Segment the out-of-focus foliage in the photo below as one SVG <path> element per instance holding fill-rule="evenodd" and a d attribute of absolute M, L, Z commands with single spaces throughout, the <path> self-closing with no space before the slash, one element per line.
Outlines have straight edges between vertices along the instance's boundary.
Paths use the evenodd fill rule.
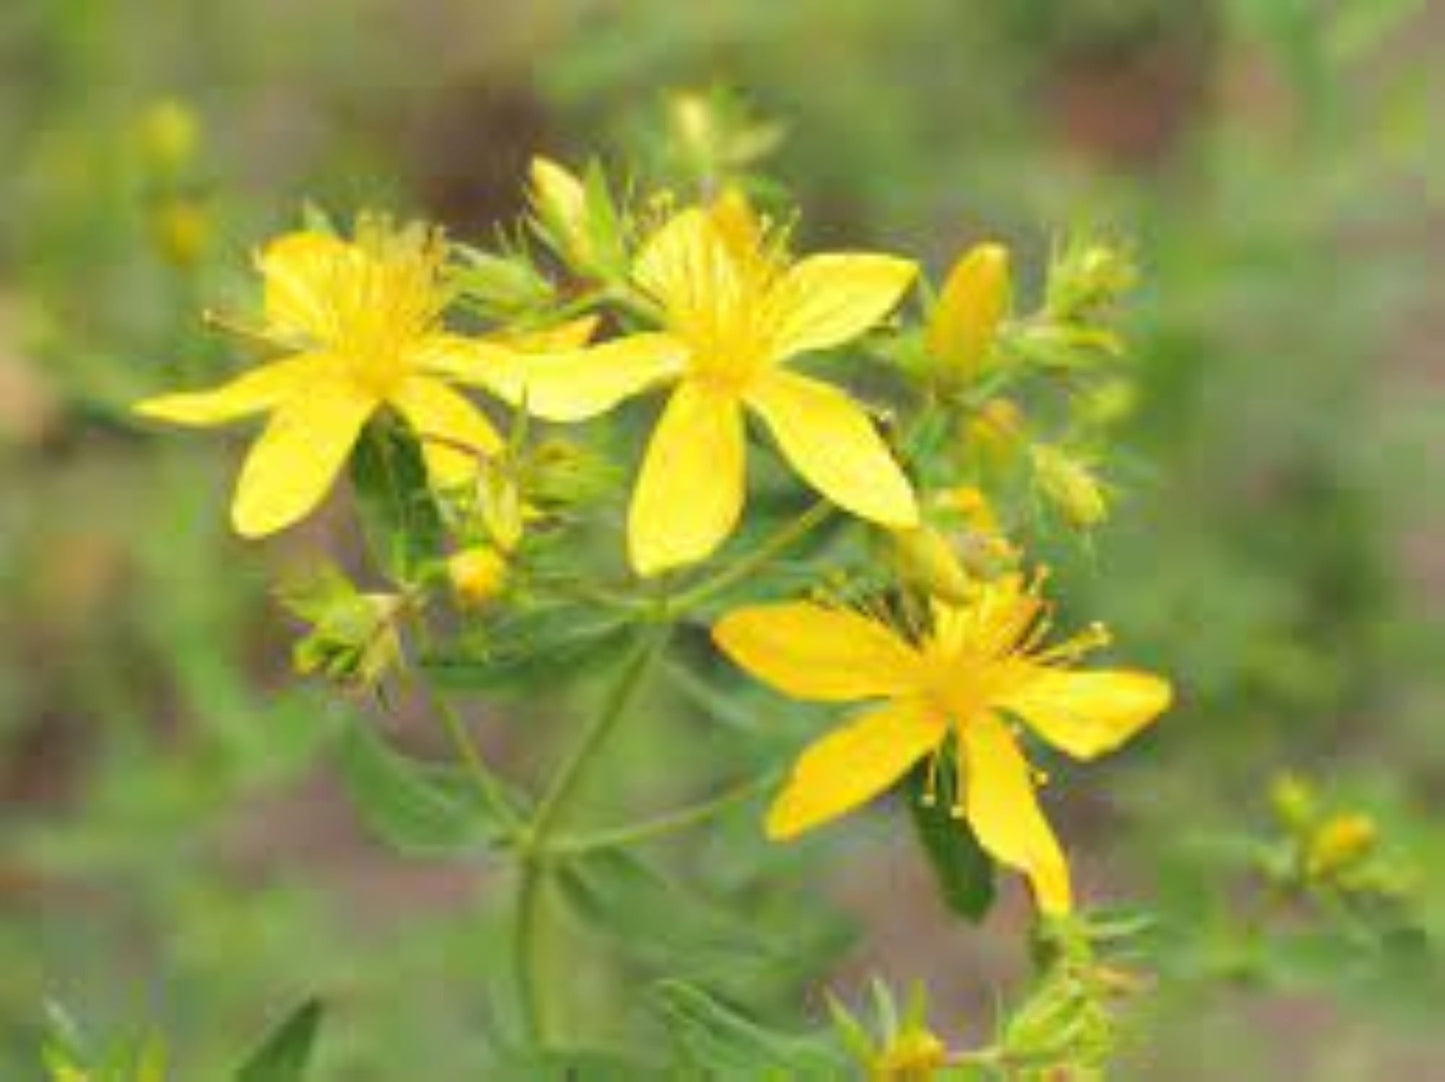
<path fill-rule="evenodd" d="M 1157 894 L 1168 948 L 1242 978 L 1229 992 L 1159 994 L 1135 1077 L 1202 1078 L 1182 1048 L 1232 1049 L 1234 1077 L 1379 1078 L 1411 1045 L 1381 1018 L 1427 1003 L 1433 977 L 1414 943 L 1374 937 L 1388 964 L 1357 969 L 1359 939 L 1298 935 L 1278 954 L 1239 938 L 1229 885 L 1289 859 L 1252 843 L 1277 766 L 1300 763 L 1377 816 L 1381 837 L 1418 857 L 1410 927 L 1445 935 L 1445 836 L 1429 802 L 1442 777 L 1440 641 L 1413 600 L 1441 587 L 1409 570 L 1407 542 L 1441 521 L 1425 457 L 1441 404 L 1421 372 L 1430 230 L 1439 231 L 1441 161 L 1428 142 L 1432 18 L 1409 0 L 1351 0 L 1326 7 L 1289 0 L 967 3 L 944 0 L 737 0 L 714 4 L 475 3 L 18 0 L 0 15 L 0 542 L 0 1075 L 35 1077 L 47 996 L 111 1033 L 153 1022 L 170 1035 L 176 1077 L 222 1078 L 280 1005 L 324 989 L 340 1005 L 317 1053 L 316 1078 L 462 1077 L 492 1056 L 477 974 L 500 969 L 495 929 L 472 911 L 489 869 L 437 878 L 379 857 L 333 794 L 415 770 L 364 742 L 347 711 L 278 679 L 286 660 L 258 559 L 222 533 L 229 453 L 137 432 L 122 407 L 170 378 L 216 375 L 229 347 L 195 326 L 200 297 L 245 300 L 244 253 L 308 196 L 346 209 L 381 197 L 437 215 L 475 238 L 514 212 L 524 164 L 535 149 L 596 148 L 601 130 L 654 169 L 692 180 L 709 155 L 736 166 L 775 143 L 821 241 L 844 230 L 915 239 L 940 270 L 966 244 L 1003 238 L 1040 266 L 1055 243 L 1038 222 L 1103 221 L 1132 237 L 1144 287 L 1133 332 L 1145 385 L 1136 402 L 1099 393 L 1092 437 L 1136 447 L 1140 466 L 1093 478 L 1106 505 L 1123 500 L 1090 561 L 1059 544 L 1080 611 L 1099 611 L 1186 687 L 1185 705 L 1153 738 L 1171 765 L 1122 764 L 1110 807 L 1061 798 L 1107 859 L 1087 872 L 1105 892 Z M 759 709 L 685 743 L 644 728 L 613 755 L 622 783 L 651 798 L 708 773 L 708 749 Z M 366 828 L 430 852 L 485 824 L 431 776 Z M 655 1012 L 683 1044 L 720 1040 L 742 1057 L 777 1039 L 685 983 L 660 990 Z M 1330 1035 L 1345 1066 L 1281 1058 L 1268 990 L 1282 987 L 1349 1014 Z M 679 156 L 658 131 L 690 123 L 686 102 L 658 105 L 664 91 L 715 83 L 749 88 L 739 133 L 720 147 L 702 130 Z M 660 902 L 649 874 L 599 861 L 568 887 L 604 915 Z M 833 953 L 845 936 L 829 925 L 792 944 L 798 953 Z M 709 689 L 677 673 L 676 700 L 706 713 Z M 759 898 L 759 924 L 789 928 L 787 898 Z M 712 869 L 729 890 L 761 878 L 761 867 Z M 582 970 L 569 977 L 602 998 L 615 974 Z M 719 961 L 704 927 L 688 943 L 700 968 Z M 338 657 L 317 623 L 312 657 L 326 670 Z M 995 995 L 981 974 L 967 1006 L 988 1009 Z M 863 918 L 903 903 L 891 890 Z"/>

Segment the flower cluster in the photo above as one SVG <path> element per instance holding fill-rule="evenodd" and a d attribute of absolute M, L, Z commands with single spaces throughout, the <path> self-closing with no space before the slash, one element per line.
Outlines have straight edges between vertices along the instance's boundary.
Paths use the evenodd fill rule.
<path fill-rule="evenodd" d="M 1107 307 L 1128 281 L 1127 260 L 1111 246 L 1070 242 L 1058 254 L 1040 310 L 1017 313 L 1006 248 L 989 242 L 964 253 L 916 326 L 906 315 L 920 273 L 912 260 L 868 251 L 795 255 L 792 229 L 757 209 L 737 184 L 720 185 L 682 206 L 670 192 L 622 209 L 596 169 L 584 177 L 540 158 L 532 167 L 532 224 L 547 259 L 522 248 L 489 252 L 450 242 L 436 229 L 362 215 L 349 239 L 319 223 L 273 240 L 257 254 L 262 313 L 247 335 L 269 345 L 276 358 L 214 389 L 162 395 L 138 404 L 143 416 L 190 426 L 268 417 L 241 470 L 231 512 L 238 533 L 261 538 L 297 523 L 320 505 L 371 426 L 400 424 L 418 449 L 446 552 L 435 552 L 436 568 L 393 594 L 360 593 L 342 579 L 295 606 L 317 629 L 297 654 L 304 669 L 373 682 L 403 653 L 395 628 L 434 585 L 448 583 L 462 613 L 484 613 L 527 585 L 528 532 L 580 511 L 575 495 L 548 495 L 549 459 L 530 443 L 529 420 L 571 426 L 617 412 L 632 398 L 662 398 L 626 503 L 625 552 L 636 579 L 668 577 L 713 558 L 749 516 L 749 421 L 755 418 L 780 463 L 822 500 L 794 533 L 843 511 L 885 542 L 887 572 L 855 590 L 734 607 L 711 629 L 718 648 L 752 676 L 797 699 L 873 704 L 805 749 L 767 817 L 768 836 L 786 840 L 860 806 L 925 762 L 932 802 L 946 773 L 948 809 L 995 860 L 1026 873 L 1045 913 L 1068 912 L 1073 894 L 1065 856 L 1039 806 L 1028 747 L 1034 736 L 1077 759 L 1091 759 L 1125 742 L 1169 706 L 1170 684 L 1143 671 L 1074 668 L 1108 637 L 1098 625 L 1052 646 L 1043 572 L 1032 572 L 989 497 L 1022 482 L 1072 528 L 1089 529 L 1105 519 L 1108 506 L 1088 461 L 1089 412 L 1081 407 L 1061 439 L 1035 437 L 1015 394 L 1064 370 L 1070 387 L 1120 347 L 1106 323 Z M 871 377 L 903 400 L 898 414 L 878 412 L 841 384 L 842 352 L 871 359 Z M 510 436 L 492 419 L 503 404 L 511 410 Z"/>

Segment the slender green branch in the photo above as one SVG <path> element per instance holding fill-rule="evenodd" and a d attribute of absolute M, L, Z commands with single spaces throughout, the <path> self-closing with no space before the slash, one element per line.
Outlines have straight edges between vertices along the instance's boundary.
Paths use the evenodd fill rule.
<path fill-rule="evenodd" d="M 537 930 L 543 870 L 539 864 L 524 859 L 518 866 L 519 877 L 516 895 L 516 919 L 513 942 L 514 966 L 518 988 L 518 999 L 524 1026 L 528 1036 L 541 1045 L 547 1044 L 550 1031 L 545 999 L 537 978 L 543 967 Z"/>
<path fill-rule="evenodd" d="M 561 838 L 547 848 L 550 855 L 573 857 L 601 850 L 623 847 L 664 837 L 709 820 L 771 786 L 778 775 L 771 773 L 729 788 L 711 799 L 638 822 L 578 836 Z"/>
<path fill-rule="evenodd" d="M 647 630 L 600 713 L 595 717 L 568 758 L 562 763 L 541 800 L 527 829 L 526 849 L 535 855 L 544 853 L 548 836 L 574 794 L 587 765 L 620 719 L 668 640 L 671 629 L 670 623 L 661 623 Z"/>
<path fill-rule="evenodd" d="M 495 775 L 486 764 L 465 722 L 441 693 L 428 686 L 432 701 L 456 753 L 478 793 L 493 814 L 499 819 L 508 835 L 515 836 L 522 826 L 522 820 L 503 792 Z"/>
<path fill-rule="evenodd" d="M 819 500 L 783 526 L 754 550 L 727 567 L 673 598 L 668 607 L 671 612 L 682 613 L 694 608 L 737 583 L 753 575 L 824 522 L 833 512 L 833 505 L 825 500 Z"/>
<path fill-rule="evenodd" d="M 549 1043 L 549 1023 L 538 977 L 542 967 L 541 944 L 538 932 L 540 902 L 547 868 L 550 834 L 564 815 L 588 767 L 629 706 L 666 645 L 671 631 L 671 623 L 664 621 L 647 628 L 634 653 L 625 666 L 614 689 L 573 750 L 558 769 L 529 822 L 517 836 L 517 853 L 521 864 L 516 902 L 515 953 L 519 998 L 528 1032 L 542 1045 Z"/>

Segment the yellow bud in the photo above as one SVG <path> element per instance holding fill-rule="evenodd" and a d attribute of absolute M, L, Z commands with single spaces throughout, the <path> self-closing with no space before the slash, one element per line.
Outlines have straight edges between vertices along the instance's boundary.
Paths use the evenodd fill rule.
<path fill-rule="evenodd" d="M 1282 773 L 1273 780 L 1269 795 L 1271 804 L 1279 820 L 1288 828 L 1298 831 L 1306 829 L 1317 816 L 1317 800 L 1312 785 L 1294 773 Z"/>
<path fill-rule="evenodd" d="M 673 95 L 669 102 L 669 116 L 671 125 L 679 143 L 693 160 L 699 162 L 709 162 L 716 156 L 717 126 L 713 108 L 706 96 L 693 92 L 681 92 Z"/>
<path fill-rule="evenodd" d="M 1107 518 L 1108 509 L 1104 491 L 1092 472 L 1080 462 L 1059 448 L 1046 445 L 1039 445 L 1033 448 L 1032 456 L 1037 483 L 1044 494 L 1076 529 L 1087 530 L 1099 525 Z"/>
<path fill-rule="evenodd" d="M 1011 298 L 1008 251 L 1000 244 L 988 243 L 976 246 L 957 261 L 948 276 L 927 327 L 927 347 L 944 374 L 963 383 L 972 382 L 987 364 L 991 347 L 1001 324 L 1008 314 Z"/>
<path fill-rule="evenodd" d="M 918 527 L 891 531 L 896 563 L 903 579 L 932 595 L 956 604 L 966 604 L 971 596 L 970 580 L 952 546 L 944 535 L 933 527 L 925 524 Z"/>
<path fill-rule="evenodd" d="M 1311 878 L 1325 878 L 1345 870 L 1361 861 L 1377 844 L 1378 834 L 1374 821 L 1368 816 L 1356 813 L 1334 815 L 1323 824 L 1310 840 L 1306 856 L 1306 873 Z"/>
<path fill-rule="evenodd" d="M 994 398 L 987 400 L 978 411 L 964 423 L 962 435 L 966 447 L 977 447 L 989 464 L 1000 470 L 1009 464 L 1022 444 L 1024 418 L 1018 407 L 1010 399 Z"/>
<path fill-rule="evenodd" d="M 545 157 L 539 156 L 533 159 L 530 167 L 531 203 L 534 211 L 562 249 L 562 255 L 580 264 L 589 264 L 595 255 L 586 224 L 588 216 L 586 188 L 579 178 L 559 164 Z"/>
<path fill-rule="evenodd" d="M 508 472 L 496 469 L 486 469 L 479 478 L 477 486 L 477 511 L 488 534 L 502 552 L 509 553 L 515 550 L 523 535 L 526 513 L 524 502 L 515 478 Z"/>
<path fill-rule="evenodd" d="M 1078 400 L 1077 412 L 1082 419 L 1100 428 L 1107 428 L 1126 420 L 1135 410 L 1138 400 L 1138 394 L 1133 384 L 1126 380 L 1118 379 L 1102 384 Z"/>
<path fill-rule="evenodd" d="M 192 199 L 173 199 L 165 202 L 154 210 L 151 224 L 154 243 L 158 252 L 167 262 L 182 269 L 192 267 L 200 260 L 210 236 L 210 222 L 205 210 Z"/>
<path fill-rule="evenodd" d="M 153 172 L 168 177 L 174 177 L 184 172 L 194 161 L 200 142 L 200 126 L 196 114 L 189 106 L 175 99 L 165 99 L 152 104 L 141 116 L 139 136 L 141 147 L 148 166 Z"/>
<path fill-rule="evenodd" d="M 870 1082 L 930 1082 L 947 1063 L 947 1048 L 941 1040 L 926 1029 L 914 1028 L 899 1034 L 888 1043 L 868 1065 Z"/>
<path fill-rule="evenodd" d="M 495 599 L 503 591 L 507 576 L 507 561 L 498 550 L 488 545 L 477 545 L 454 554 L 447 562 L 447 569 L 454 592 L 461 603 L 469 607 L 479 607 Z"/>

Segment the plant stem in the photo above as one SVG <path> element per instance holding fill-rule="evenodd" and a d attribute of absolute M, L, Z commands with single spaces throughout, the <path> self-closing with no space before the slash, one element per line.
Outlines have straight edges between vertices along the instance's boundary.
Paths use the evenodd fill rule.
<path fill-rule="evenodd" d="M 669 611 L 676 613 L 686 612 L 753 574 L 804 537 L 828 518 L 834 506 L 825 500 L 819 500 L 783 526 L 754 550 L 734 563 L 673 598 L 668 607 Z"/>
<path fill-rule="evenodd" d="M 475 744 L 465 723 L 444 696 L 434 688 L 428 687 L 433 703 L 456 753 L 476 789 L 490 810 L 501 822 L 507 834 L 514 836 L 522 826 L 522 821 L 502 791 L 495 776 L 487 766 Z"/>
<path fill-rule="evenodd" d="M 548 850 L 551 854 L 572 857 L 603 850 L 622 847 L 667 836 L 710 819 L 772 785 L 777 777 L 772 773 L 729 788 L 711 799 L 652 818 L 615 828 L 558 840 Z"/>
<path fill-rule="evenodd" d="M 538 929 L 541 892 L 551 851 L 548 844 L 552 831 L 564 815 L 588 766 L 624 714 L 666 645 L 671 631 L 671 623 L 665 620 L 647 628 L 632 657 L 628 660 L 614 689 L 569 756 L 558 769 L 529 822 L 518 835 L 517 843 L 520 871 L 516 903 L 515 956 L 519 996 L 527 1029 L 532 1037 L 545 1046 L 548 1040 L 548 1021 L 539 980 L 541 962 Z"/>

